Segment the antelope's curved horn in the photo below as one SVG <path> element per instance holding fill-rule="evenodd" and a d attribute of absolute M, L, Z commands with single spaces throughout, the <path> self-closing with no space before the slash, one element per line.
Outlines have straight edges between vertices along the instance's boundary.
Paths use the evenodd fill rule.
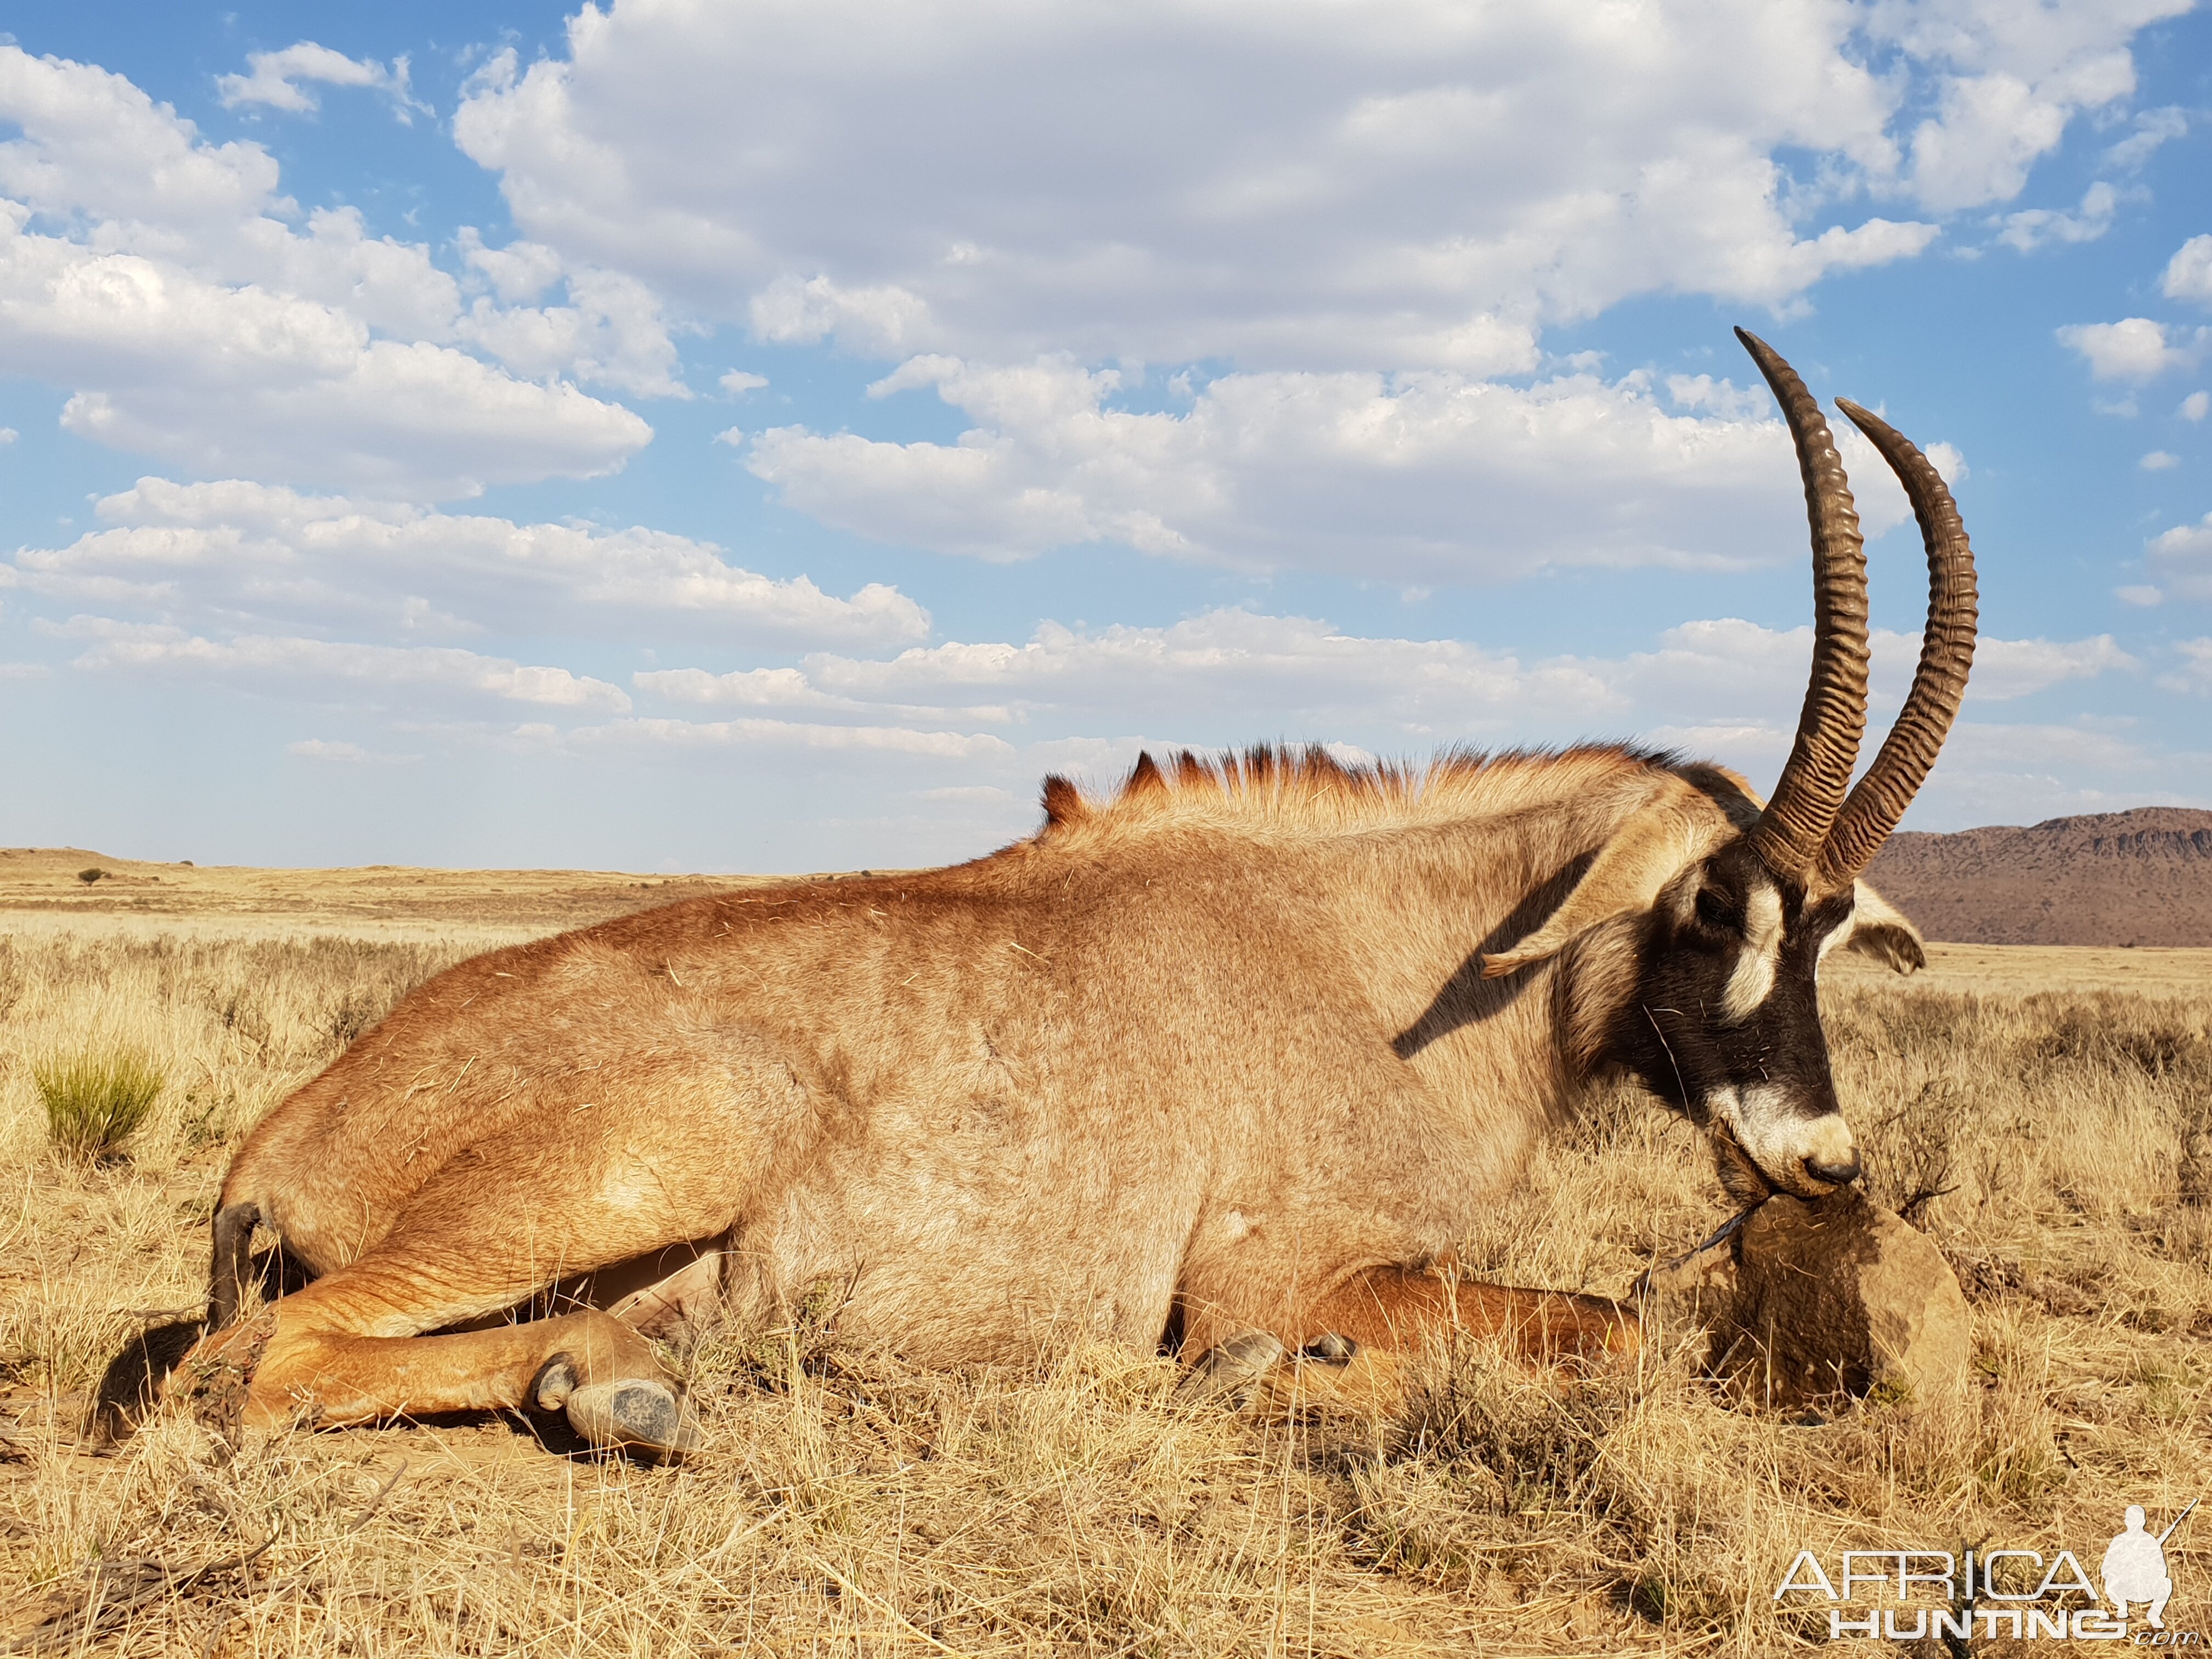
<path fill-rule="evenodd" d="M 1975 649 L 1978 593 L 1972 550 L 1959 513 L 1942 478 L 1918 448 L 1881 419 L 1847 399 L 1838 404 L 1878 448 L 1905 488 L 1921 528 L 1929 568 L 1929 605 L 1918 667 L 1906 701 L 1877 757 L 1840 811 L 1818 864 L 1818 884 L 1830 890 L 1849 884 L 1864 869 L 1897 823 L 1932 766 L 1961 702 Z"/>
<path fill-rule="evenodd" d="M 1865 722 L 1869 667 L 1868 605 L 1863 539 L 1846 474 L 1819 406 L 1786 362 L 1762 340 L 1739 327 L 1735 334 L 1754 360 L 1782 407 L 1799 459 L 1810 526 L 1815 597 L 1815 636 L 1810 678 L 1792 751 L 1758 825 L 1750 832 L 1753 847 L 1770 870 L 1789 879 L 1808 884 L 1814 875 L 1850 782 Z"/>

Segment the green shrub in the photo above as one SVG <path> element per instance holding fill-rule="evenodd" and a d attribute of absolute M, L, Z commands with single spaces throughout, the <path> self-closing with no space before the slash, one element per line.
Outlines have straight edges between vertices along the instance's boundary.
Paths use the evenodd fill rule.
<path fill-rule="evenodd" d="M 50 1141 L 72 1157 L 95 1159 L 116 1157 L 123 1142 L 147 1120 L 164 1084 L 162 1073 L 143 1056 L 125 1050 L 102 1054 L 87 1052 L 36 1063 L 33 1068 L 33 1083 L 46 1113 Z"/>
<path fill-rule="evenodd" d="M 87 884 L 94 884 L 106 877 L 108 872 L 100 866 L 92 866 L 78 872 L 78 879 Z"/>

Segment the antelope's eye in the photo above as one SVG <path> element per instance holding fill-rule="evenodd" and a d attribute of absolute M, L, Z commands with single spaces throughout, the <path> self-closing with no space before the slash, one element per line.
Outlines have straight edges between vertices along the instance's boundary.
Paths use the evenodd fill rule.
<path fill-rule="evenodd" d="M 1694 908 L 1698 920 L 1708 927 L 1722 930 L 1735 929 L 1739 925 L 1739 920 L 1734 907 L 1725 895 L 1714 888 L 1702 888 L 1697 896 Z"/>

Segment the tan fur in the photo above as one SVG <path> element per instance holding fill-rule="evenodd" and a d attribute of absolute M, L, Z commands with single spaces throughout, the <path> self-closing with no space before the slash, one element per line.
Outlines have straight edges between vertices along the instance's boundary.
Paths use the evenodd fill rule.
<path fill-rule="evenodd" d="M 1714 779 L 1613 747 L 1447 759 L 1424 771 L 1346 768 L 1313 752 L 1140 767 L 1118 799 L 1096 802 L 1054 780 L 1042 832 L 976 863 L 917 875 L 787 885 L 692 900 L 466 962 L 422 987 L 255 1130 L 228 1172 L 224 1203 L 252 1203 L 318 1280 L 285 1300 L 255 1381 L 254 1411 L 273 1421 L 302 1402 L 331 1423 L 453 1405 L 514 1404 L 556 1350 L 570 1353 L 580 1385 L 657 1371 L 622 1324 L 589 1309 L 532 1325 L 426 1339 L 592 1274 L 657 1319 L 696 1303 L 706 1281 L 738 1319 L 763 1322 L 825 1284 L 838 1291 L 842 1332 L 931 1363 L 1001 1358 L 1078 1328 L 1152 1346 L 1177 1322 L 1188 1345 L 1257 1329 L 1301 1340 L 1323 1301 L 1376 1271 L 1415 1271 L 1462 1235 L 1575 1097 L 1622 946 L 1598 925 L 1549 966 L 1494 984 L 1478 968 L 1580 890 L 1624 836 L 1681 863 L 1735 832 Z M 1485 1300 L 1481 1319 L 1618 1346 L 1620 1320 L 1534 1292 L 1514 1307 Z M 1451 1298 L 1393 1293 L 1413 1323 Z M 630 1263 L 674 1249 L 666 1287 Z"/>
<path fill-rule="evenodd" d="M 1599 852 L 1587 873 L 1544 927 L 1510 950 L 1486 955 L 1481 971 L 1486 978 L 1499 978 L 1551 957 L 1597 925 L 1618 916 L 1649 911 L 1662 890 L 1684 868 L 1711 853 L 1734 833 L 1727 819 L 1707 794 L 1688 781 L 1677 777 Z"/>

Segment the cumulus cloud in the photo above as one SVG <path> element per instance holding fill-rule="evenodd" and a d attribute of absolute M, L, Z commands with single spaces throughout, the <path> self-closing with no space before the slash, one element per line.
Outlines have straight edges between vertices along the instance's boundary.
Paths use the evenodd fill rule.
<path fill-rule="evenodd" d="M 2162 144 L 2186 135 L 2189 128 L 2188 112 L 2179 106 L 2168 106 L 2139 112 L 2130 123 L 2134 130 L 2128 137 L 2107 147 L 2103 156 L 2104 166 L 2117 172 L 2138 170 Z"/>
<path fill-rule="evenodd" d="M 1691 622 L 1666 631 L 1655 649 L 1613 659 L 1565 657 L 1534 661 L 1454 641 L 1353 635 L 1320 620 L 1230 608 L 1164 627 L 1117 626 L 1079 631 L 1046 623 L 1026 642 L 945 642 L 878 660 L 819 652 L 798 666 L 716 674 L 692 668 L 635 673 L 633 690 L 675 704 L 769 711 L 777 718 L 826 724 L 962 724 L 1053 733 L 1154 731 L 1201 743 L 1232 742 L 1260 732 L 1302 740 L 1352 737 L 1403 750 L 1456 741 L 1563 740 L 1588 732 L 1735 731 L 1754 752 L 1777 733 L 1786 749 L 1811 658 L 1812 629 L 1772 629 L 1739 618 Z M 1976 702 L 1995 702 L 2139 665 L 2108 635 L 2075 641 L 1983 640 L 1969 694 Z M 1919 652 L 1919 637 L 1881 629 L 1874 639 L 1877 708 L 1900 702 Z"/>
<path fill-rule="evenodd" d="M 2161 676 L 2159 683 L 2163 689 L 2201 695 L 2212 694 L 2212 636 L 2176 641 L 2175 650 L 2181 661 L 2178 671 Z"/>
<path fill-rule="evenodd" d="M 254 103 L 293 113 L 311 113 L 319 106 L 307 83 L 376 89 L 388 95 L 400 120 L 410 121 L 412 112 L 434 113 L 411 97 L 409 88 L 409 60 L 404 54 L 387 64 L 374 59 L 354 59 L 316 43 L 303 41 L 280 51 L 249 53 L 249 74 L 226 74 L 217 78 L 218 95 L 226 109 Z"/>
<path fill-rule="evenodd" d="M 1183 413 L 1114 408 L 1124 376 L 1057 357 L 1000 368 L 931 355 L 912 359 L 870 389 L 878 397 L 926 387 L 976 422 L 956 443 L 895 443 L 786 426 L 756 434 L 745 464 L 790 505 L 824 521 L 879 539 L 1000 561 L 1098 540 L 1250 570 L 1300 568 L 1398 580 L 1498 580 L 1548 565 L 1733 565 L 1771 560 L 1803 544 L 1802 493 L 1784 428 L 1745 411 L 1770 409 L 1764 392 L 1700 377 L 1673 385 L 1674 404 L 1723 414 L 1668 413 L 1640 374 L 1613 382 L 1572 374 L 1522 388 L 1457 374 L 1277 373 L 1224 374 L 1194 393 Z M 1852 434 L 1841 439 L 1872 532 L 1906 517 L 1902 495 L 1870 448 Z M 1956 450 L 1937 445 L 1938 463 L 1962 473 Z"/>
<path fill-rule="evenodd" d="M 539 379 L 563 373 L 641 396 L 689 398 L 692 394 L 678 377 L 678 355 L 659 298 L 635 276 L 583 268 L 565 275 L 566 305 L 499 307 L 480 296 L 454 325 L 455 336 L 486 351 L 518 375 Z M 501 272 L 510 289 L 525 280 Z"/>
<path fill-rule="evenodd" d="M 941 760 L 994 759 L 1013 756 L 1013 747 L 999 736 L 870 726 L 826 725 L 754 718 L 708 722 L 659 719 L 635 719 L 577 729 L 566 736 L 567 746 L 581 750 L 618 749 L 669 750 L 734 749 L 861 753 Z"/>
<path fill-rule="evenodd" d="M 744 318 L 768 341 L 835 340 L 878 357 L 936 351 L 1002 362 L 1067 349 L 1084 361 L 1232 359 L 1241 368 L 1528 369 L 1545 321 L 1589 315 L 1638 292 L 1694 292 L 1780 306 L 1830 272 L 1914 256 L 1936 233 L 1914 214 L 2005 200 L 2079 110 L 2108 105 L 2132 88 L 2129 35 L 2182 0 L 2158 0 L 2026 31 L 1960 16 L 1930 30 L 1924 9 L 1878 6 L 1861 15 L 1820 3 L 1668 3 L 1621 15 L 1300 4 L 1267 13 L 1146 4 L 1100 12 L 929 3 L 897 14 L 834 0 L 793 13 L 684 5 L 586 7 L 570 20 L 566 55 L 525 65 L 509 51 L 484 65 L 455 115 L 457 141 L 500 179 L 525 234 L 575 260 L 630 270 L 705 313 Z M 1907 130 L 1903 111 L 1934 97 L 1942 108 Z M 1869 73 L 1874 57 L 1896 58 L 1904 73 Z M 1802 178 L 1776 156 L 1809 153 Z"/>
<path fill-rule="evenodd" d="M 2150 573 L 2166 584 L 2166 590 L 2181 598 L 2212 599 L 2212 514 L 2208 514 L 2196 524 L 2173 526 L 2151 539 L 2146 561 Z"/>
<path fill-rule="evenodd" d="M 423 757 L 418 753 L 371 751 L 350 741 L 311 738 L 292 742 L 285 745 L 286 753 L 304 758 L 360 765 L 381 765 L 406 764 L 418 762 Z"/>
<path fill-rule="evenodd" d="M 652 435 L 640 416 L 550 377 L 566 374 L 644 392 L 679 392 L 656 302 L 642 299 L 635 279 L 572 269 L 568 307 L 501 310 L 484 297 L 473 305 L 423 246 L 370 235 L 356 209 L 317 209 L 297 228 L 267 151 L 245 141 L 217 145 L 122 76 L 0 45 L 0 115 L 21 135 L 0 145 L 0 348 L 12 368 L 70 390 L 64 425 L 80 435 L 196 469 L 434 496 L 471 494 L 487 484 L 600 473 L 618 466 Z M 259 83 L 270 98 L 299 76 Z"/>
<path fill-rule="evenodd" d="M 72 664 L 82 670 L 162 672 L 210 679 L 299 698 L 334 701 L 352 697 L 443 702 L 455 693 L 562 710 L 626 712 L 631 702 L 621 688 L 557 667 L 528 665 L 453 647 L 383 646 L 289 636 L 240 635 L 219 641 L 163 624 L 128 624 L 95 617 L 79 617 L 52 630 L 63 638 L 86 638 L 93 642 Z"/>
<path fill-rule="evenodd" d="M 637 526 L 619 530 L 430 512 L 404 503 L 310 495 L 240 480 L 188 485 L 150 477 L 95 505 L 106 525 L 61 549 L 23 549 L 0 568 L 0 584 L 64 600 L 311 628 L 375 626 L 417 635 L 499 630 L 704 636 L 731 642 L 896 642 L 927 635 L 928 614 L 894 587 L 870 583 L 846 599 L 826 594 L 805 577 L 776 580 L 729 563 L 714 545 Z"/>
<path fill-rule="evenodd" d="M 2203 389 L 2187 395 L 2178 407 L 2177 414 L 2192 422 L 2203 422 L 2212 410 L 2212 394 Z"/>
<path fill-rule="evenodd" d="M 2063 325 L 2055 331 L 2059 343 L 2079 353 L 2087 361 L 2094 379 L 2144 380 L 2176 368 L 2194 366 L 2212 338 L 2212 329 L 2174 329 L 2170 336 L 2166 325 L 2138 316 L 2112 323 Z"/>
<path fill-rule="evenodd" d="M 2140 469 L 2149 471 L 2156 471 L 2170 470 L 2180 465 L 2180 458 L 2169 451 L 2154 450 L 2142 456 L 2137 464 Z"/>
<path fill-rule="evenodd" d="M 2093 678 L 2109 672 L 2138 670 L 2138 660 L 2119 647 L 2111 635 L 2070 641 L 2055 641 L 2043 638 L 2009 641 L 1984 635 L 1978 642 L 1969 685 L 1969 699 L 1983 702 L 2008 700 L 2028 695 L 2068 681 Z M 1915 659 L 1921 643 L 1917 636 L 1907 636 Z"/>
<path fill-rule="evenodd" d="M 2166 297 L 2212 306 L 2212 234 L 2192 237 L 2176 252 L 2166 265 L 2161 281 L 2161 291 Z"/>
<path fill-rule="evenodd" d="M 1578 667 L 1525 669 L 1516 659 L 1453 641 L 1382 640 L 1347 635 L 1320 620 L 1226 609 L 1161 629 L 1118 625 L 1082 634 L 1048 622 L 1025 643 L 951 643 L 907 651 L 887 661 L 822 654 L 808 657 L 804 668 L 715 676 L 680 669 L 635 675 L 633 686 L 675 701 L 817 709 L 827 714 L 882 714 L 928 719 L 927 711 L 957 710 L 969 720 L 999 724 L 1110 720 L 1124 726 L 1171 724 L 1200 705 L 1226 728 L 1292 720 L 1309 735 L 1334 722 L 1440 737 L 1498 732 L 1535 695 L 1557 709 L 1594 714 L 1621 704 L 1601 680 Z"/>
<path fill-rule="evenodd" d="M 2025 210 L 2005 216 L 1999 240 L 2023 253 L 2055 243 L 2075 244 L 2099 240 L 2112 227 L 2119 195 L 2112 184 L 2100 179 L 2087 188 L 2077 210 L 2072 212 L 2039 209 Z"/>

